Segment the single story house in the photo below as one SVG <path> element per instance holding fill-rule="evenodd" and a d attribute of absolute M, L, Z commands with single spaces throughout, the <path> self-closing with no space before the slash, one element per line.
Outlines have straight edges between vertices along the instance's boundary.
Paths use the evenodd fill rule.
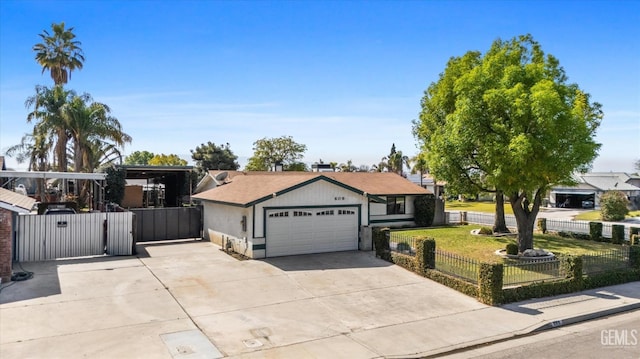
<path fill-rule="evenodd" d="M 202 202 L 204 215 L 203 227 L 204 237 L 219 245 L 252 258 L 258 258 L 348 250 L 370 249 L 370 230 L 371 226 L 414 225 L 414 197 L 432 193 L 394 173 L 342 172 L 235 172 L 231 175 L 219 173 L 213 176 L 217 182 L 216 187 L 196 194 L 192 198 Z"/>
<path fill-rule="evenodd" d="M 554 207 L 577 208 L 600 208 L 600 196 L 608 191 L 620 191 L 626 195 L 630 201 L 633 208 L 640 208 L 640 176 L 636 174 L 630 174 L 622 172 L 591 172 L 593 173 L 577 174 L 573 177 L 577 185 L 571 186 L 556 186 L 551 189 L 549 196 L 549 206 Z"/>

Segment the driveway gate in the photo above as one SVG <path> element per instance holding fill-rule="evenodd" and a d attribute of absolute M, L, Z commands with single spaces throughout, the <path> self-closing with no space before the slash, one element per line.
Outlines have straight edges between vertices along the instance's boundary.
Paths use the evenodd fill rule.
<path fill-rule="evenodd" d="M 117 213 L 96 213 L 41 215 L 24 215 L 16 216 L 15 237 L 16 241 L 15 254 L 15 259 L 20 262 L 50 260 L 55 259 L 108 254 L 113 255 L 131 255 L 133 251 L 133 214 L 129 212 L 121 212 Z"/>
<path fill-rule="evenodd" d="M 195 206 L 193 207 L 144 208 L 129 210 L 135 214 L 136 226 L 136 242 L 141 242 L 167 240 L 177 239 L 198 238 L 202 237 L 202 206 Z"/>

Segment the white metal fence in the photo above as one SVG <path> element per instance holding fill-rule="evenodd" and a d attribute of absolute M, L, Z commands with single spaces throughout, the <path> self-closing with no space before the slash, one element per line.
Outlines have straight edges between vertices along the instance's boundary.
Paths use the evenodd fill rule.
<path fill-rule="evenodd" d="M 15 258 L 20 262 L 49 260 L 54 259 L 108 254 L 113 255 L 131 255 L 133 251 L 133 213 L 128 212 L 67 214 L 51 215 L 25 215 L 17 216 L 16 223 L 16 251 Z"/>
<path fill-rule="evenodd" d="M 455 224 L 464 222 L 485 225 L 489 226 L 494 224 L 495 214 L 491 213 L 473 212 L 445 212 L 445 224 Z M 557 232 L 568 232 L 584 234 L 590 234 L 589 221 L 569 220 L 547 219 L 546 224 L 547 230 Z M 603 221 L 602 236 L 608 238 L 612 238 L 612 224 Z M 515 229 L 517 226 L 515 216 L 511 215 L 505 215 L 505 219 L 507 227 Z M 625 225 L 625 234 L 624 239 L 630 241 L 630 227 Z"/>

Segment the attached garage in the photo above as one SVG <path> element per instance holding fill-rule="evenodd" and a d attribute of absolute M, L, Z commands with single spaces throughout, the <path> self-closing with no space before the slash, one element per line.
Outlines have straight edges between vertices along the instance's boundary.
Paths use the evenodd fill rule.
<path fill-rule="evenodd" d="M 269 257 L 326 252 L 356 250 L 358 249 L 358 225 L 359 207 L 319 207 L 315 208 L 271 209 L 266 210 L 266 256 Z"/>
<path fill-rule="evenodd" d="M 427 190 L 394 173 L 262 172 L 236 173 L 232 176 L 216 174 L 216 178 L 224 178 L 216 187 L 197 194 L 192 197 L 203 202 L 203 233 L 205 238 L 227 250 L 233 251 L 254 259 L 293 255 L 356 250 L 368 250 L 372 249 L 370 225 L 409 225 L 414 222 L 414 197 L 430 194 Z M 388 204 L 390 200 L 405 204 L 399 209 L 392 206 L 394 210 L 390 214 Z"/>

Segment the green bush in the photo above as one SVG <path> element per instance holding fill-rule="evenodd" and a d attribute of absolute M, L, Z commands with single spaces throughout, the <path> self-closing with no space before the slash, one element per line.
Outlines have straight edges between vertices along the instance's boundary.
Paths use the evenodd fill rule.
<path fill-rule="evenodd" d="M 415 260 L 414 256 L 409 255 L 396 252 L 391 252 L 390 256 L 391 262 L 406 269 L 411 271 L 416 272 Z"/>
<path fill-rule="evenodd" d="M 493 235 L 493 231 L 492 228 L 486 227 L 481 227 L 478 233 L 482 235 Z"/>
<path fill-rule="evenodd" d="M 409 251 L 411 250 L 411 246 L 406 242 L 400 242 L 398 243 L 397 244 L 396 249 L 401 252 L 405 251 Z"/>
<path fill-rule="evenodd" d="M 557 256 L 559 258 L 562 270 L 566 274 L 566 278 L 581 279 L 583 275 L 583 261 L 581 256 L 561 255 Z"/>
<path fill-rule="evenodd" d="M 601 196 L 600 200 L 601 212 L 601 216 L 602 220 L 607 221 L 619 221 L 624 220 L 625 217 L 629 212 L 628 208 L 629 202 L 626 195 L 619 191 L 607 191 Z"/>
<path fill-rule="evenodd" d="M 457 278 L 435 270 L 428 270 L 423 273 L 423 276 L 469 296 L 474 298 L 478 298 L 478 286 L 461 279 Z"/>
<path fill-rule="evenodd" d="M 489 305 L 497 305 L 502 303 L 503 272 L 504 272 L 503 264 L 487 263 L 481 263 L 478 278 L 478 299 L 483 303 Z"/>
<path fill-rule="evenodd" d="M 586 276 L 583 280 L 583 290 L 621 284 L 636 281 L 640 278 L 640 268 L 631 268 L 629 269 L 625 269 L 611 270 L 593 275 Z"/>
<path fill-rule="evenodd" d="M 612 235 L 611 242 L 614 244 L 622 244 L 624 240 L 624 235 L 625 229 L 624 225 L 612 225 Z"/>
<path fill-rule="evenodd" d="M 430 238 L 425 239 L 421 238 L 416 240 L 416 269 L 421 273 L 429 269 L 435 268 L 435 253 L 436 243 L 434 239 Z"/>
<path fill-rule="evenodd" d="M 535 283 L 518 287 L 504 289 L 502 294 L 503 303 L 508 303 L 521 301 L 534 298 L 539 298 L 571 293 L 582 290 L 582 280 L 568 279 L 557 281 Z"/>
<path fill-rule="evenodd" d="M 603 224 L 600 222 L 589 222 L 590 236 L 592 240 L 597 241 L 601 241 L 603 237 L 602 236 L 602 232 Z"/>
<path fill-rule="evenodd" d="M 431 194 L 427 195 L 415 197 L 414 204 L 414 219 L 416 226 L 421 227 L 428 227 L 432 225 L 435 215 L 435 196 Z"/>
<path fill-rule="evenodd" d="M 546 218 L 539 218 L 537 221 L 537 225 L 539 230 L 544 234 L 548 233 L 547 232 L 547 227 Z"/>
<path fill-rule="evenodd" d="M 390 260 L 389 233 L 389 228 L 382 228 L 374 227 L 372 230 L 372 234 L 375 252 L 376 252 L 376 256 L 385 260 Z"/>
<path fill-rule="evenodd" d="M 640 246 L 633 246 L 629 247 L 629 266 L 632 268 L 640 270 Z"/>
<path fill-rule="evenodd" d="M 517 244 L 513 243 L 508 243 L 506 246 L 506 253 L 509 255 L 517 255 L 518 253 L 519 248 Z"/>

